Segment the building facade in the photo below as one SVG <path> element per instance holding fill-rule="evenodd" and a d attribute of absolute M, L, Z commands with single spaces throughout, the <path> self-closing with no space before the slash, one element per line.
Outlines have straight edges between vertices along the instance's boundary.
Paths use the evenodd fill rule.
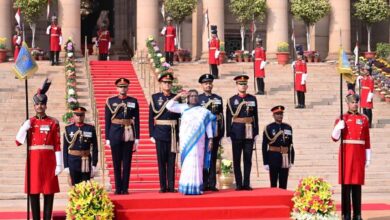
<path fill-rule="evenodd" d="M 163 39 L 159 34 L 165 23 L 161 12 L 162 0 L 61 0 L 51 6 L 51 15 L 58 15 L 64 38 L 72 37 L 76 44 L 82 46 L 86 36 L 88 45 L 92 43 L 92 38 L 97 34 L 97 22 L 103 11 L 107 11 L 110 22 L 109 27 L 113 37 L 113 51 L 120 51 L 126 41 L 132 50 L 140 51 L 145 49 L 145 40 L 150 35 L 154 35 L 162 45 Z M 224 42 L 227 53 L 241 48 L 240 27 L 229 10 L 229 0 L 199 0 L 195 12 L 182 23 L 182 48 L 191 50 L 193 58 L 198 59 L 204 57 L 208 49 L 207 38 L 208 32 L 204 25 L 205 11 L 208 9 L 209 23 L 218 26 L 218 36 Z M 352 16 L 352 4 L 357 0 L 330 0 L 332 8 L 331 13 L 316 24 L 311 30 L 311 49 L 318 51 L 322 59 L 336 59 L 340 43 L 347 52 L 352 50 L 358 37 L 361 51 L 365 50 L 367 42 L 367 34 L 364 24 Z M 256 23 L 257 30 L 256 34 L 263 38 L 268 57 L 272 59 L 275 55 L 278 43 L 282 41 L 291 43 L 292 23 L 294 24 L 294 31 L 297 43 L 306 46 L 306 30 L 304 24 L 296 19 L 292 22 L 292 17 L 289 11 L 289 0 L 267 0 L 267 15 L 265 21 Z M 16 10 L 12 8 L 12 0 L 2 0 L 0 7 L 0 36 L 11 39 L 15 23 L 14 15 Z M 372 48 L 378 42 L 389 42 L 389 21 L 373 25 L 372 38 Z M 37 23 L 36 38 L 36 45 L 47 50 L 49 37 L 44 34 L 48 23 L 45 14 Z M 245 49 L 249 51 L 253 48 L 248 25 L 245 37 Z M 31 43 L 31 32 L 25 24 L 26 41 Z M 10 41 L 7 48 L 11 48 Z"/>

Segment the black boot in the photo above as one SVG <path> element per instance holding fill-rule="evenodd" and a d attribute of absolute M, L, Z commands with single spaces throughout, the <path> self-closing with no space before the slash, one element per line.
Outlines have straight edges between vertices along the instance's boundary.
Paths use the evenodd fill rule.
<path fill-rule="evenodd" d="M 354 215 L 353 218 L 353 220 L 363 220 L 361 216 L 362 215 Z"/>
<path fill-rule="evenodd" d="M 47 220 L 51 220 L 52 215 L 53 203 L 54 198 L 54 194 L 50 194 L 48 195 L 44 195 L 44 218 L 42 219 Z"/>
<path fill-rule="evenodd" d="M 342 220 L 351 220 L 351 215 L 349 214 L 350 215 L 347 214 L 342 216 Z"/>
<path fill-rule="evenodd" d="M 40 220 L 40 203 L 39 194 L 31 194 L 30 197 L 30 201 L 32 213 L 33 220 Z"/>

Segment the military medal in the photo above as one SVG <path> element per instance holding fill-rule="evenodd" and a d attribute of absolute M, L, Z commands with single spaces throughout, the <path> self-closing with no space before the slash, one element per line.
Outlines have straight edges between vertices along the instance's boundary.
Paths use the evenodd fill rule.
<path fill-rule="evenodd" d="M 160 96 L 157 102 L 158 102 L 158 105 L 161 106 L 162 105 L 164 101 L 161 96 Z"/>

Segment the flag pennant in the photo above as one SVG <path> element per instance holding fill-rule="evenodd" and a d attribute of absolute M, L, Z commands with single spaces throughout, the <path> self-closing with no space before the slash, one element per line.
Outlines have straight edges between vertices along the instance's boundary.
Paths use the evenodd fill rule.
<path fill-rule="evenodd" d="M 47 18 L 49 21 L 50 11 L 50 0 L 48 0 L 47 5 Z"/>
<path fill-rule="evenodd" d="M 355 59 L 355 65 L 359 64 L 358 63 L 359 55 L 359 49 L 358 42 L 356 42 L 356 44 L 353 53 L 354 51 Z"/>
<path fill-rule="evenodd" d="M 32 75 L 38 70 L 38 66 L 31 54 L 29 49 L 26 43 L 24 41 L 23 43 L 18 56 L 15 62 L 15 64 L 12 68 L 12 70 L 16 76 L 20 79 L 26 79 Z"/>
<path fill-rule="evenodd" d="M 344 48 L 340 48 L 339 51 L 338 68 L 339 75 L 340 74 L 352 74 L 352 67 L 351 69 L 350 63 L 348 59 L 347 55 L 343 49 Z"/>
<path fill-rule="evenodd" d="M 253 18 L 250 29 L 252 36 L 252 42 L 254 40 L 254 36 L 256 32 L 257 28 L 256 26 L 255 19 Z"/>
<path fill-rule="evenodd" d="M 19 26 L 21 26 L 20 20 L 21 16 L 20 17 L 21 13 L 20 8 L 18 8 L 16 14 L 15 13 L 15 18 Z"/>
<path fill-rule="evenodd" d="M 208 8 L 205 13 L 205 19 L 204 17 L 205 21 L 204 19 L 205 24 L 205 28 L 208 29 L 209 25 L 209 19 L 208 12 Z"/>
<path fill-rule="evenodd" d="M 165 7 L 164 3 L 162 3 L 161 10 L 162 17 L 165 19 Z"/>

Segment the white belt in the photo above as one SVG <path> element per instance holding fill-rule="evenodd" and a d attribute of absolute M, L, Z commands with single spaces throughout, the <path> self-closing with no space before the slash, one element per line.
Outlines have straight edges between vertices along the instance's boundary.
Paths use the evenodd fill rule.
<path fill-rule="evenodd" d="M 35 146 L 31 146 L 30 145 L 29 150 L 54 150 L 54 146 L 52 145 L 33 145 Z"/>
<path fill-rule="evenodd" d="M 348 144 L 356 144 L 365 145 L 365 141 L 363 140 L 344 140 L 343 143 Z"/>

